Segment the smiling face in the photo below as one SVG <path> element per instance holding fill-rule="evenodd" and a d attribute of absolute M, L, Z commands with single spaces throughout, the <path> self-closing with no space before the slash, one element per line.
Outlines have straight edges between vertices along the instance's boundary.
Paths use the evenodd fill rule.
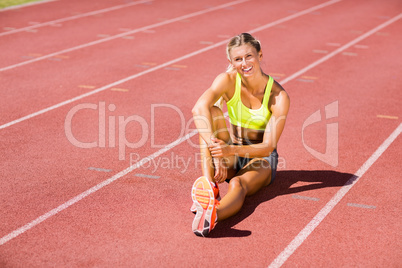
<path fill-rule="evenodd" d="M 245 44 L 243 45 L 231 48 L 229 54 L 230 58 L 230 62 L 233 67 L 240 75 L 244 77 L 253 75 L 257 72 L 261 72 L 260 66 L 260 62 L 262 58 L 262 52 L 257 52 L 256 48 L 249 44 Z"/>

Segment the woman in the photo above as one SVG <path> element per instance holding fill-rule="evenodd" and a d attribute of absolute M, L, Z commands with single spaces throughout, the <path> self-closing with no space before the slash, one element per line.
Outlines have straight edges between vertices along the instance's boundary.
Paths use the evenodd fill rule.
<path fill-rule="evenodd" d="M 235 214 L 241 209 L 246 196 L 254 194 L 261 188 L 270 184 L 275 178 L 278 155 L 276 151 L 276 146 L 284 127 L 289 107 L 289 97 L 282 87 L 261 69 L 260 64 L 263 57 L 260 42 L 248 33 L 243 33 L 232 38 L 227 45 L 227 54 L 230 64 L 227 72 L 218 75 L 210 87 L 199 99 L 192 110 L 196 126 L 199 132 L 200 138 L 202 171 L 203 175 L 195 181 L 192 190 L 192 196 L 193 202 L 192 211 L 196 213 L 192 226 L 193 232 L 199 236 L 206 236 L 214 227 L 217 221 L 223 220 Z M 226 101 L 230 122 L 230 134 L 227 128 L 222 110 L 213 104 L 222 99 Z M 229 182 L 228 193 L 218 202 L 219 195 L 218 184 L 225 181 Z"/>

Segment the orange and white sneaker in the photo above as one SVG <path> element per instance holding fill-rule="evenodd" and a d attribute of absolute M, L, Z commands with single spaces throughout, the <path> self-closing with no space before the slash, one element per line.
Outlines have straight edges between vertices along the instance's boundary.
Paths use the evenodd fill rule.
<path fill-rule="evenodd" d="M 216 200 L 220 201 L 221 197 L 220 196 L 218 184 L 211 183 L 213 187 L 211 188 L 213 188 L 214 196 Z M 194 202 L 193 203 L 190 209 L 191 212 L 196 213 L 197 209 L 196 210 L 196 206 Z"/>
<path fill-rule="evenodd" d="M 205 177 L 199 177 L 194 183 L 192 189 L 192 199 L 195 205 L 196 209 L 196 214 L 192 224 L 192 230 L 197 236 L 201 236 L 205 237 L 212 231 L 216 224 L 217 220 L 217 216 L 216 207 L 219 202 L 215 198 L 214 187 L 210 181 Z"/>

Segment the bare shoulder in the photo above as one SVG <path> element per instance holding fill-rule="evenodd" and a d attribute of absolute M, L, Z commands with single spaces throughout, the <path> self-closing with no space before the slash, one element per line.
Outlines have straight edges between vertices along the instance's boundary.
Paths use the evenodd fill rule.
<path fill-rule="evenodd" d="M 215 78 L 215 79 L 212 85 L 212 87 L 226 87 L 226 88 L 233 84 L 233 81 L 235 81 L 235 75 L 232 73 L 225 72 L 220 74 Z"/>
<path fill-rule="evenodd" d="M 276 112 L 282 114 L 287 114 L 290 104 L 290 98 L 285 89 L 277 82 L 275 80 L 272 88 L 270 100 L 269 105 L 270 105 L 270 109 L 273 113 Z"/>
<path fill-rule="evenodd" d="M 222 73 L 217 76 L 212 84 L 211 89 L 217 92 L 219 92 L 222 97 L 227 101 L 233 96 L 234 92 L 236 77 L 236 73 L 230 72 L 226 72 Z"/>

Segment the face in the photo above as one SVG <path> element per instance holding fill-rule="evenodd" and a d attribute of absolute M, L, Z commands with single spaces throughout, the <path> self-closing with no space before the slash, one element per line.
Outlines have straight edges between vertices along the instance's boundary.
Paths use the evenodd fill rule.
<path fill-rule="evenodd" d="M 262 53 L 260 50 L 259 54 L 254 47 L 248 44 L 246 44 L 241 46 L 235 47 L 230 50 L 230 58 L 231 58 L 230 62 L 236 70 L 240 75 L 245 76 L 250 76 L 257 72 L 260 72 L 260 62 L 262 58 Z"/>

